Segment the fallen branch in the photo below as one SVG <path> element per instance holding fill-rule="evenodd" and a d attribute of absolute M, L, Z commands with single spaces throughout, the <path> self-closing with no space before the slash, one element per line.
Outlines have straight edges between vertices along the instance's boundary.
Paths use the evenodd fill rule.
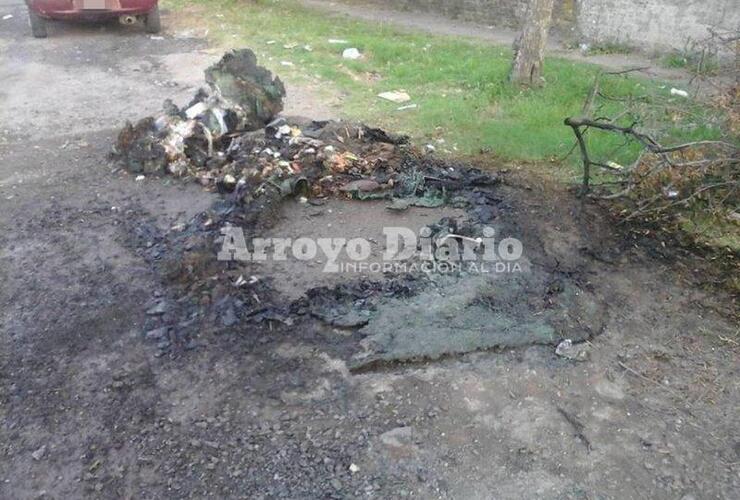
<path fill-rule="evenodd" d="M 598 129 L 617 132 L 634 137 L 652 152 L 657 153 L 667 152 L 658 142 L 648 135 L 635 130 L 636 122 L 626 128 L 612 123 L 586 118 L 574 118 L 570 117 L 565 119 L 564 123 L 575 130 L 585 126 Z"/>
<path fill-rule="evenodd" d="M 606 163 L 593 161 L 590 156 L 584 138 L 584 130 L 591 128 L 617 133 L 634 138 L 650 153 L 661 156 L 665 163 L 670 166 L 687 167 L 703 166 L 719 160 L 709 159 L 680 163 L 676 163 L 669 158 L 668 154 L 677 152 L 691 148 L 710 146 L 725 150 L 728 154 L 729 161 L 738 162 L 737 155 L 738 149 L 735 145 L 722 141 L 696 141 L 668 147 L 663 146 L 651 136 L 636 129 L 636 123 L 626 126 L 621 126 L 602 119 L 580 118 L 569 117 L 564 120 L 564 124 L 572 128 L 580 150 L 583 164 L 583 176 L 581 194 L 587 194 L 590 188 L 591 167 L 594 166 L 613 171 L 623 171 Z M 636 163 L 631 169 L 627 169 L 622 173 L 629 174 L 640 163 Z"/>

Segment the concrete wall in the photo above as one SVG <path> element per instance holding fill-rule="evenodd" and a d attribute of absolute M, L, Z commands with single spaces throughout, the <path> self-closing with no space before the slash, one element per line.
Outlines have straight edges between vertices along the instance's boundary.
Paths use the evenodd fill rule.
<path fill-rule="evenodd" d="M 372 2 L 399 9 L 438 13 L 450 18 L 518 29 L 526 7 L 526 0 L 368 0 Z M 559 21 L 575 22 L 574 4 L 575 0 L 555 0 L 555 18 Z"/>
<path fill-rule="evenodd" d="M 395 8 L 438 13 L 451 18 L 469 21 L 475 21 L 485 24 L 492 24 L 507 27 L 515 27 L 519 24 L 518 20 L 526 7 L 526 3 L 513 0 L 372 0 L 378 3 L 382 3 Z"/>
<path fill-rule="evenodd" d="M 740 29 L 740 0 L 555 0 L 554 30 L 569 40 L 596 43 L 617 43 L 631 45 L 646 51 L 684 48 L 688 38 L 701 39 L 707 36 L 707 27 L 715 26 L 727 29 Z M 452 18 L 519 29 L 527 0 L 369 0 L 395 8 L 437 13 Z"/>
<path fill-rule="evenodd" d="M 600 42 L 620 42 L 650 49 L 683 48 L 687 39 L 700 40 L 708 36 L 707 27 L 718 27 L 728 29 L 740 29 L 740 0 L 578 0 L 577 25 L 578 31 L 585 39 Z"/>

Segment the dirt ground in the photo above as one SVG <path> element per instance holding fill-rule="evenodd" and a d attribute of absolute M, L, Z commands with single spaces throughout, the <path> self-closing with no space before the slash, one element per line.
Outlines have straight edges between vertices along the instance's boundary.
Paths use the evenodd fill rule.
<path fill-rule="evenodd" d="M 626 241 L 601 212 L 533 179 L 511 177 L 499 190 L 524 236 L 562 276 L 577 276 L 583 289 L 601 298 L 603 329 L 587 343 L 590 359 L 579 362 L 558 357 L 550 345 L 482 351 L 352 372 L 337 345 L 354 342 L 356 333 L 311 326 L 204 328 L 193 347 L 163 356 L 143 337 L 151 298 L 168 295 L 167 283 L 131 242 L 146 240 L 146 227 L 169 228 L 205 210 L 217 196 L 170 179 L 136 180 L 112 167 L 106 157 L 121 122 L 156 112 L 165 98 L 186 102 L 201 79 L 202 69 L 219 54 L 191 34 L 165 31 L 160 41 L 128 27 L 54 24 L 46 41 L 29 38 L 23 4 L 1 0 L 0 12 L 15 15 L 0 25 L 0 375 L 0 498 L 402 498 L 737 498 L 740 493 L 740 450 L 738 402 L 738 325 L 730 318 L 735 305 L 728 296 L 697 286 L 691 261 L 671 261 L 638 241 Z M 288 81 L 288 112 L 324 119 L 337 113 Z M 326 214 L 306 217 L 306 226 L 295 223 L 295 209 L 285 208 L 283 227 L 288 234 L 330 224 Z M 366 209 L 352 205 L 336 223 L 355 224 L 367 221 Z M 306 286 L 306 274 L 301 274 L 296 286 Z"/>

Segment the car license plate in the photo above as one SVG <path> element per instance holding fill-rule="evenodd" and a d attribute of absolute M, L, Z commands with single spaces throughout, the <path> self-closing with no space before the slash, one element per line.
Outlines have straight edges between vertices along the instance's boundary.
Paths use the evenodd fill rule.
<path fill-rule="evenodd" d="M 82 8 L 86 10 L 102 10 L 106 8 L 106 0 L 83 0 L 82 4 Z"/>

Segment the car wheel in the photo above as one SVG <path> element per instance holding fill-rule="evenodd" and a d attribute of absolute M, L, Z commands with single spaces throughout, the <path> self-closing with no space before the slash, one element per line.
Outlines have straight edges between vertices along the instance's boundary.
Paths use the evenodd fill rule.
<path fill-rule="evenodd" d="M 29 9 L 29 19 L 32 33 L 34 37 L 39 38 L 43 38 L 47 37 L 46 20 L 38 15 L 33 11 Z"/>
<path fill-rule="evenodd" d="M 148 33 L 158 33 L 161 28 L 160 16 L 158 6 L 156 6 L 146 15 L 145 22 L 145 28 Z"/>

